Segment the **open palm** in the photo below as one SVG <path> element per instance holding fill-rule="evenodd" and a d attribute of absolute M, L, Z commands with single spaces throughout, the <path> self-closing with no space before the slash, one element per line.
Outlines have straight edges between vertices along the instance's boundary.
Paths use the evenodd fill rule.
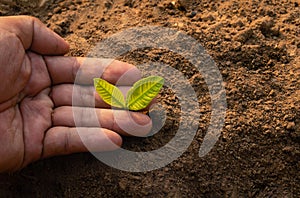
<path fill-rule="evenodd" d="M 94 77 L 101 77 L 113 83 L 126 87 L 131 85 L 140 78 L 140 72 L 134 66 L 122 62 L 97 59 L 88 59 L 60 56 L 68 52 L 69 46 L 64 40 L 44 26 L 41 22 L 34 18 L 22 16 L 20 17 L 0 17 L 0 77 L 1 81 L 0 92 L 0 172 L 17 170 L 39 159 L 52 156 L 87 151 L 87 145 L 90 150 L 97 151 L 104 151 L 116 149 L 121 146 L 122 140 L 120 134 L 134 134 L 138 135 L 148 133 L 151 128 L 151 121 L 148 116 L 140 113 L 130 113 L 121 111 L 116 114 L 123 117 L 117 124 L 113 111 L 94 93 L 92 85 Z M 72 106 L 72 96 L 77 98 L 76 107 Z M 76 126 L 84 130 L 84 135 L 79 135 Z M 97 115 L 97 120 L 92 119 L 91 108 Z M 83 115 L 81 119 L 74 121 L 74 115 Z M 76 85 L 73 84 L 77 75 Z M 120 123 L 127 129 L 120 127 Z"/>

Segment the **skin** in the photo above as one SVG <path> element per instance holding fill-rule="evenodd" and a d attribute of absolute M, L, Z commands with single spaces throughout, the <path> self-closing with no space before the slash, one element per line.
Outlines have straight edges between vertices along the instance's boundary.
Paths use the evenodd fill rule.
<path fill-rule="evenodd" d="M 91 151 L 108 151 L 118 149 L 122 143 L 121 135 L 132 135 L 143 136 L 150 132 L 152 123 L 150 118 L 142 113 L 113 110 L 108 107 L 94 91 L 93 84 L 93 78 L 100 77 L 119 86 L 125 93 L 133 83 L 141 78 L 140 71 L 134 66 L 123 62 L 107 60 L 70 57 L 62 56 L 69 51 L 69 46 L 64 40 L 41 23 L 38 19 L 26 16 L 17 16 L 15 17 L 0 17 L 0 146 L 0 172 L 12 172 L 20 169 L 35 161 L 52 156 Z M 72 106 L 72 97 L 75 102 Z M 73 84 L 76 79 L 76 85 Z"/>

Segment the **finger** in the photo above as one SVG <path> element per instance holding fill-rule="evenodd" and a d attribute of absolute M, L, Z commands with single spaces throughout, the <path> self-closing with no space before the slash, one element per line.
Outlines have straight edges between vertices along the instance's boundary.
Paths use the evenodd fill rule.
<path fill-rule="evenodd" d="M 27 52 L 27 56 L 29 57 L 31 64 L 31 74 L 25 87 L 22 91 L 22 95 L 23 94 L 27 96 L 31 96 L 31 97 L 36 95 L 42 90 L 43 90 L 51 85 L 51 80 L 48 73 L 47 68 L 44 61 L 42 56 L 35 53 L 29 52 Z"/>
<path fill-rule="evenodd" d="M 129 135 L 145 137 L 151 130 L 152 126 L 152 121 L 148 116 L 138 112 L 133 112 L 121 110 L 104 109 L 100 109 L 77 107 L 59 107 L 54 110 L 52 117 L 52 121 L 54 126 L 82 127 L 94 127 L 105 128 L 116 132 L 122 135 Z"/>
<path fill-rule="evenodd" d="M 108 59 L 89 58 L 73 57 L 52 57 L 45 57 L 45 59 L 50 75 L 52 78 L 53 84 L 72 83 L 93 85 L 93 78 L 101 78 L 106 80 L 111 83 L 121 85 L 131 85 L 135 82 L 141 79 L 141 72 L 134 66 L 130 64 L 119 61 Z"/>
<path fill-rule="evenodd" d="M 60 84 L 62 85 L 58 85 L 54 86 L 50 95 L 51 98 L 54 103 L 55 107 L 68 106 L 92 107 L 103 108 L 110 108 L 112 107 L 105 102 L 104 102 L 102 98 L 95 92 L 95 88 L 92 86 L 73 85 L 71 84 Z M 123 94 L 124 98 L 126 98 L 127 93 L 131 86 L 121 86 L 123 87 L 118 87 L 121 91 Z M 152 105 L 156 103 L 156 98 L 154 98 L 151 102 L 144 110 L 149 110 L 149 109 Z"/>
<path fill-rule="evenodd" d="M 96 98 L 96 94 L 94 94 L 94 87 L 92 86 L 84 86 L 68 84 L 60 84 L 62 85 L 57 85 L 53 87 L 50 97 L 51 97 L 54 103 L 55 107 L 66 106 L 75 106 L 90 107 L 94 107 L 109 108 L 109 105 L 107 104 L 99 97 Z"/>
<path fill-rule="evenodd" d="M 0 25 L 1 29 L 4 29 L 14 34 L 16 34 L 22 43 L 25 50 L 31 49 L 30 50 L 43 55 L 62 55 L 68 52 L 69 46 L 61 37 L 46 27 L 41 21 L 36 18 L 28 16 L 12 16 L 8 17 L 4 17 L 0 18 Z"/>
<path fill-rule="evenodd" d="M 65 155 L 73 153 L 84 152 L 95 152 L 110 151 L 119 149 L 122 143 L 122 138 L 116 133 L 112 131 L 107 129 L 91 128 L 78 128 L 58 127 L 54 127 L 47 131 L 45 135 L 43 151 L 42 157 L 45 158 L 58 155 Z"/>
<path fill-rule="evenodd" d="M 95 90 L 94 86 L 84 86 L 80 85 L 64 84 L 60 84 L 62 85 L 57 85 L 53 87 L 51 95 L 52 100 L 53 100 L 56 107 L 65 106 L 75 106 L 90 107 L 107 108 L 111 108 L 109 107 L 111 106 L 104 102 L 102 98 L 95 92 Z M 125 97 L 127 92 L 131 87 L 127 86 L 123 86 L 118 88 L 121 90 Z"/>

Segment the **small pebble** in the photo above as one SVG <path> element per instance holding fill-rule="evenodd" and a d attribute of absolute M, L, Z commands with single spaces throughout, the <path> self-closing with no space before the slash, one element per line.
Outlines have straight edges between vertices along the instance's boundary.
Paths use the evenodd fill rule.
<path fill-rule="evenodd" d="M 283 151 L 286 152 L 291 152 L 295 149 L 294 148 L 290 146 L 287 146 L 283 148 Z"/>
<path fill-rule="evenodd" d="M 293 122 L 288 122 L 288 125 L 287 123 L 286 129 L 291 130 L 293 130 L 295 127 L 295 123 Z"/>
<path fill-rule="evenodd" d="M 189 13 L 188 12 L 187 17 L 192 18 L 196 16 L 197 12 L 195 11 L 193 11 Z"/>
<path fill-rule="evenodd" d="M 57 7 L 52 11 L 55 13 L 60 13 L 62 9 L 60 6 L 58 7 Z"/>

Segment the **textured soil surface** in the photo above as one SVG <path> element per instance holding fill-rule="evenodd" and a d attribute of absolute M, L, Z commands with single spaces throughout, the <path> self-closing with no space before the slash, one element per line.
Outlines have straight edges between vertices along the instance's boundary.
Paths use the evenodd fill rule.
<path fill-rule="evenodd" d="M 225 125 L 218 141 L 210 153 L 203 157 L 198 157 L 198 151 L 208 128 L 211 115 L 211 102 L 207 87 L 201 75 L 193 70 L 193 66 L 180 55 L 161 49 L 141 49 L 129 52 L 118 58 L 136 65 L 150 61 L 163 63 L 178 69 L 191 83 L 197 94 L 201 116 L 197 133 L 192 143 L 182 156 L 165 167 L 154 171 L 139 173 L 120 171 L 101 163 L 90 154 L 76 154 L 69 156 L 57 157 L 37 162 L 17 173 L 9 175 L 0 175 L 0 197 L 140 197 L 144 196 L 155 197 L 300 197 L 300 37 L 300 2 L 296 0 L 254 0 L 250 1 L 238 0 L 178 0 L 50 0 L 43 2 L 23 0 L 1 0 L 0 5 L 0 16 L 25 14 L 36 16 L 71 44 L 70 56 L 86 56 L 98 42 L 130 27 L 155 25 L 179 30 L 197 40 L 207 51 L 215 61 L 222 75 L 226 90 L 227 106 Z M 176 133 L 180 117 L 178 101 L 172 90 L 165 89 L 159 98 L 159 102 L 168 110 L 165 126 L 151 138 L 126 138 L 124 147 L 137 151 L 154 150 L 166 144 Z"/>

